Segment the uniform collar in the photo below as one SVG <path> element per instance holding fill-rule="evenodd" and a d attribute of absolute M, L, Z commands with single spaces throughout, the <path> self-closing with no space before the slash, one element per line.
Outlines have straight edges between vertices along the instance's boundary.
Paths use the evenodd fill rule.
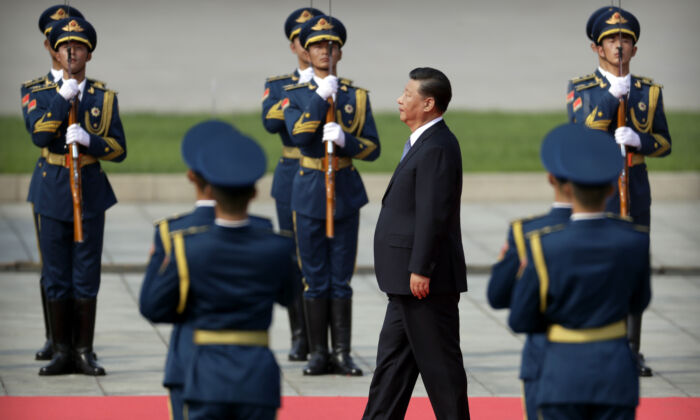
<path fill-rule="evenodd" d="M 629 73 L 623 77 L 619 77 L 614 75 L 599 67 L 598 70 L 608 81 L 611 81 L 617 79 L 623 79 L 626 84 L 629 88 L 631 81 L 631 74 Z"/>
<path fill-rule="evenodd" d="M 214 207 L 216 203 L 216 201 L 214 200 L 197 200 L 195 204 L 196 207 Z"/>
<path fill-rule="evenodd" d="M 250 224 L 250 220 L 248 218 L 241 220 L 231 221 L 233 220 L 227 220 L 219 218 L 216 218 L 214 223 L 218 226 L 226 228 L 239 228 L 247 226 Z"/>
<path fill-rule="evenodd" d="M 52 80 L 50 81 L 56 82 L 59 80 L 61 80 L 63 76 L 63 70 L 61 69 L 57 70 L 52 68 L 50 69 L 50 73 L 52 76 Z"/>
<path fill-rule="evenodd" d="M 572 204 L 570 203 L 558 202 L 554 201 L 552 205 L 552 208 L 559 209 L 570 209 L 572 208 Z"/>
<path fill-rule="evenodd" d="M 570 220 L 575 222 L 576 221 L 602 219 L 606 218 L 606 216 L 605 212 L 578 212 L 580 213 L 575 213 L 571 215 Z"/>

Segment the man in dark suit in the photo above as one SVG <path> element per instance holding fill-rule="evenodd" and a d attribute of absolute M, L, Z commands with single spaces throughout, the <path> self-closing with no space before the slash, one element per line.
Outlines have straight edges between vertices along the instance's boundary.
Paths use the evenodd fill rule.
<path fill-rule="evenodd" d="M 400 118 L 413 131 L 382 200 L 382 207 L 375 233 L 374 249 L 375 269 L 380 289 L 388 295 L 389 301 L 379 341 L 376 366 L 363 419 L 403 419 L 417 378 L 420 372 L 437 419 L 468 419 L 467 382 L 460 349 L 458 304 L 461 293 L 467 290 L 465 261 L 461 239 L 460 210 L 462 183 L 462 167 L 459 143 L 442 119 L 451 98 L 451 84 L 442 72 L 431 68 L 417 68 L 411 71 L 404 92 L 398 99 Z"/>

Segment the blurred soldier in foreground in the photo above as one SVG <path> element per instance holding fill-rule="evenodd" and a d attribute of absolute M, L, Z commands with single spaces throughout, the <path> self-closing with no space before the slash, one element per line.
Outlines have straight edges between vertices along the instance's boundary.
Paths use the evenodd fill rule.
<path fill-rule="evenodd" d="M 571 213 L 571 197 L 563 190 L 567 182 L 562 171 L 557 167 L 552 165 L 544 158 L 548 152 L 547 147 L 551 147 L 551 137 L 549 143 L 543 143 L 540 155 L 544 166 L 548 173 L 548 180 L 554 191 L 554 201 L 549 212 L 544 214 L 516 220 L 511 223 L 508 233 L 507 240 L 503 247 L 498 261 L 492 269 L 487 291 L 487 297 L 490 305 L 496 309 L 509 308 L 513 289 L 527 263 L 526 236 L 529 232 L 551 226 L 555 226 L 568 223 Z M 527 419 L 537 419 L 536 410 L 536 395 L 539 372 L 541 367 L 546 341 L 545 335 L 541 333 L 534 333 L 527 336 L 522 352 L 520 378 L 523 382 L 524 404 Z M 559 142 L 567 139 L 559 138 Z"/>
<path fill-rule="evenodd" d="M 543 145 L 543 160 L 548 170 L 570 181 L 563 188 L 572 195 L 573 212 L 569 223 L 533 231 L 528 234 L 527 265 L 512 294 L 509 324 L 515 332 L 545 333 L 547 339 L 537 387 L 537 402 L 540 419 L 633 419 L 639 399 L 639 382 L 635 357 L 627 342 L 625 323 L 628 314 L 640 314 L 648 305 L 651 297 L 648 229 L 605 212 L 605 203 L 622 168 L 618 147 L 610 135 L 578 125 L 569 124 L 558 127 L 548 134 Z"/>
<path fill-rule="evenodd" d="M 278 224 L 280 231 L 293 235 L 293 220 L 291 206 L 292 183 L 295 174 L 299 168 L 299 160 L 301 153 L 291 140 L 284 123 L 284 114 L 281 107 L 284 94 L 283 86 L 299 83 L 307 83 L 313 76 L 313 69 L 309 64 L 308 54 L 299 42 L 299 34 L 304 23 L 316 15 L 322 15 L 322 11 L 312 8 L 300 8 L 290 14 L 285 23 L 285 34 L 290 43 L 290 50 L 296 56 L 298 68 L 292 73 L 280 76 L 271 77 L 266 80 L 263 97 L 262 112 L 262 119 L 265 129 L 271 133 L 278 133 L 282 144 L 282 155 L 276 167 L 273 178 L 271 195 L 275 200 Z M 288 313 L 292 340 L 291 347 L 288 357 L 290 361 L 307 361 L 308 347 L 304 316 L 302 296 L 288 307 Z M 297 278 L 301 283 L 301 272 L 297 269 Z"/>
<path fill-rule="evenodd" d="M 352 163 L 352 159 L 375 160 L 381 151 L 367 91 L 352 85 L 351 81 L 337 78 L 335 74 L 346 38 L 345 28 L 339 20 L 328 16 L 317 16 L 304 23 L 299 36 L 301 44 L 308 52 L 314 73 L 313 79 L 309 83 L 286 86 L 282 105 L 286 127 L 292 141 L 301 150 L 300 167 L 293 180 L 292 205 L 298 250 L 305 289 L 304 298 L 311 358 L 303 371 L 305 375 L 336 373 L 347 375 L 363 375 L 351 357 L 351 327 L 352 289 L 350 284 L 356 260 L 359 220 L 359 209 L 369 201 L 360 176 Z M 334 142 L 334 213 L 332 219 L 327 218 L 325 150 L 329 147 L 326 142 Z M 333 357 L 328 355 L 328 328 L 330 324 Z M 329 220 L 335 229 L 332 239 L 327 237 Z"/>
<path fill-rule="evenodd" d="M 141 291 L 141 312 L 152 321 L 183 322 L 182 331 L 192 329 L 193 353 L 186 361 L 184 388 L 184 419 L 273 419 L 280 404 L 280 370 L 268 346 L 268 333 L 275 301 L 286 306 L 295 299 L 299 292 L 293 277 L 293 258 L 294 248 L 292 239 L 274 234 L 270 227 L 252 222 L 247 213 L 248 204 L 255 194 L 255 183 L 264 173 L 266 165 L 263 151 L 254 141 L 244 136 L 229 125 L 218 122 L 205 122 L 193 129 L 187 136 L 195 136 L 194 142 L 205 146 L 197 153 L 193 165 L 198 169 L 216 201 L 214 225 L 193 226 L 170 232 L 171 249 L 158 269 L 147 271 Z"/>
<path fill-rule="evenodd" d="M 27 200 L 33 203 L 38 219 L 40 248 L 43 259 L 42 275 L 48 302 L 53 355 L 51 362 L 40 370 L 39 375 L 53 375 L 77 372 L 89 375 L 105 375 L 104 369 L 96 363 L 93 348 L 97 296 L 100 281 L 105 211 L 116 203 L 116 198 L 98 160 L 122 161 L 126 156 L 126 142 L 119 115 L 116 93 L 106 89 L 102 84 L 86 78 L 86 64 L 91 58 L 97 42 L 96 32 L 90 23 L 80 18 L 69 18 L 55 22 L 50 32 L 49 41 L 63 68 L 63 78 L 57 82 L 36 87 L 30 91 L 27 111 L 33 143 L 41 148 L 41 155 L 34 169 Z M 81 219 L 73 220 L 76 209 L 71 186 L 73 175 L 68 167 L 71 158 L 69 152 L 73 144 L 78 146 L 79 155 L 75 160 L 80 176 L 81 190 L 79 194 Z M 75 233 L 77 223 L 81 224 L 84 237 L 81 243 Z M 69 124 L 70 114 L 75 116 L 76 122 Z M 77 100 L 77 113 L 71 110 Z"/>
<path fill-rule="evenodd" d="M 567 108 L 570 121 L 614 134 L 616 142 L 626 150 L 625 154 L 631 154 L 629 172 L 628 215 L 638 224 L 649 226 L 651 197 L 646 165 L 644 161 L 645 157 L 663 157 L 671 153 L 671 140 L 663 107 L 662 87 L 649 78 L 630 74 L 630 63 L 637 51 L 636 45 L 640 35 L 640 25 L 635 16 L 627 11 L 613 6 L 600 8 L 591 15 L 587 23 L 586 32 L 598 57 L 599 66 L 595 73 L 571 80 L 567 89 Z M 638 355 L 640 376 L 652 376 L 652 370 L 645 365 L 643 355 L 639 352 L 641 344 L 641 317 L 633 316 L 628 321 L 628 333 L 631 347 Z M 621 213 L 620 193 L 617 189 L 607 202 L 606 211 Z"/>

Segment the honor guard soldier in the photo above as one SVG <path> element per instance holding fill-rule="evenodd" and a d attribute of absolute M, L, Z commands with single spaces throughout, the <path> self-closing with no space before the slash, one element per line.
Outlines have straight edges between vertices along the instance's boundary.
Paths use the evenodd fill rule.
<path fill-rule="evenodd" d="M 300 292 L 293 278 L 293 239 L 274 234 L 270 227 L 251 222 L 247 214 L 248 203 L 255 196 L 255 183 L 264 173 L 266 166 L 264 153 L 257 144 L 227 124 L 216 122 L 204 122 L 187 133 L 197 143 L 204 141 L 204 136 L 211 137 L 197 154 L 195 166 L 207 182 L 216 201 L 214 225 L 197 226 L 169 232 L 172 246 L 158 269 L 148 269 L 141 292 L 141 312 L 151 320 L 184 322 L 183 330 L 192 329 L 193 353 L 185 363 L 184 417 L 192 420 L 242 418 L 273 419 L 280 404 L 280 372 L 274 357 L 268 346 L 268 331 L 272 318 L 273 303 L 289 305 Z"/>
<path fill-rule="evenodd" d="M 298 68 L 292 73 L 280 76 L 271 77 L 266 80 L 262 106 L 262 119 L 264 127 L 268 132 L 279 134 L 282 145 L 282 153 L 274 172 L 271 194 L 275 201 L 278 223 L 280 232 L 286 232 L 293 235 L 293 220 L 291 206 L 292 183 L 295 174 L 299 169 L 300 151 L 291 140 L 284 123 L 284 116 L 281 105 L 284 94 L 283 86 L 307 82 L 313 77 L 313 69 L 309 64 L 307 51 L 300 45 L 299 34 L 304 23 L 315 16 L 324 14 L 319 10 L 312 8 L 302 8 L 296 10 L 289 15 L 284 26 L 285 34 L 290 43 L 290 50 L 297 58 Z M 302 299 L 301 295 L 298 300 L 288 306 L 288 313 L 292 338 L 291 348 L 287 358 L 291 361 L 303 361 L 307 360 L 308 349 Z M 297 272 L 298 281 L 301 282 L 301 273 Z"/>
<path fill-rule="evenodd" d="M 282 104 L 286 127 L 292 141 L 301 150 L 300 167 L 294 176 L 291 202 L 295 220 L 295 230 L 302 274 L 305 288 L 304 299 L 311 357 L 303 372 L 308 376 L 335 372 L 346 375 L 362 375 L 362 371 L 355 365 L 350 354 L 352 289 L 350 285 L 356 258 L 359 223 L 359 210 L 368 200 L 360 175 L 352 164 L 352 158 L 373 161 L 379 156 L 380 146 L 367 91 L 352 85 L 351 81 L 337 78 L 334 73 L 346 39 L 346 29 L 339 20 L 328 16 L 316 16 L 304 24 L 299 35 L 302 46 L 308 51 L 314 72 L 313 79 L 307 83 L 287 86 Z M 326 198 L 324 154 L 327 141 L 332 141 L 336 148 L 334 234 L 333 238 L 326 238 Z M 325 122 L 329 108 L 328 98 L 333 98 L 336 122 Z M 330 324 L 333 355 L 328 359 L 328 328 Z"/>
<path fill-rule="evenodd" d="M 628 11 L 613 6 L 600 8 L 591 15 L 587 23 L 586 32 L 598 56 L 599 66 L 594 73 L 571 80 L 567 90 L 567 108 L 570 121 L 614 134 L 616 142 L 633 153 L 629 170 L 629 214 L 637 224 L 649 226 L 651 198 L 645 157 L 662 157 L 671 153 L 671 140 L 664 111 L 661 85 L 654 83 L 652 79 L 630 74 L 630 63 L 637 51 L 636 44 L 640 35 L 639 21 Z M 641 376 L 652 376 L 652 370 L 645 365 L 643 354 L 639 353 L 641 341 L 641 318 L 629 318 L 628 323 L 630 344 L 638 355 Z M 619 213 L 621 209 L 618 189 L 608 201 L 606 209 L 611 212 Z M 626 125 L 617 127 L 617 114 L 620 98 L 625 99 Z M 622 50 L 622 61 L 620 66 L 619 53 L 620 46 Z"/>
<path fill-rule="evenodd" d="M 59 20 L 66 18 L 68 15 L 82 18 L 83 16 L 77 9 L 63 5 L 57 5 L 48 8 L 41 14 L 38 24 L 40 32 L 44 35 L 44 47 L 49 53 L 52 63 L 49 73 L 45 75 L 23 83 L 21 87 L 21 96 L 22 111 L 26 129 L 31 133 L 27 109 L 30 99 L 30 91 L 35 88 L 41 87 L 57 81 L 61 79 L 63 75 L 63 71 L 60 63 L 57 59 L 55 51 L 50 47 L 48 36 L 51 30 L 52 24 Z M 45 291 L 43 285 L 43 281 L 40 279 L 40 286 L 45 329 L 45 334 L 46 340 L 42 348 L 35 353 L 35 360 L 51 360 L 52 356 L 51 343 L 49 329 L 48 311 Z M 34 226 L 38 238 L 37 219 L 37 214 L 33 212 Z"/>
<path fill-rule="evenodd" d="M 509 325 L 515 332 L 544 333 L 546 338 L 536 393 L 540 419 L 633 419 L 639 396 L 639 380 L 634 356 L 627 342 L 625 323 L 628 314 L 640 314 L 648 305 L 651 297 L 648 229 L 604 211 L 606 198 L 613 192 L 613 186 L 622 168 L 619 149 L 610 134 L 573 124 L 556 127 L 544 140 L 542 155 L 546 168 L 571 182 L 563 187 L 573 195 L 573 211 L 569 223 L 531 231 L 527 236 L 527 263 L 522 276 L 516 283 L 510 303 Z M 523 363 L 540 363 L 523 358 Z"/>
<path fill-rule="evenodd" d="M 554 190 L 554 201 L 548 213 L 516 220 L 511 222 L 506 242 L 503 247 L 497 263 L 493 266 L 487 290 L 487 297 L 490 305 L 496 309 L 509 308 L 513 289 L 527 262 L 526 236 L 529 232 L 551 226 L 555 226 L 567 223 L 571 214 L 571 197 L 564 190 L 564 186 L 567 182 L 560 170 L 545 158 L 545 152 L 548 152 L 549 143 L 543 143 L 541 150 L 541 156 L 542 162 L 548 172 L 548 180 Z M 537 382 L 546 342 L 544 334 L 534 333 L 527 336 L 522 352 L 520 378 L 523 382 L 524 404 L 527 419 L 536 419 L 536 398 Z M 547 137 L 548 142 L 567 140 L 562 138 Z"/>
<path fill-rule="evenodd" d="M 80 18 L 69 18 L 55 22 L 50 33 L 49 41 L 64 69 L 63 78 L 56 83 L 39 86 L 31 90 L 27 110 L 33 142 L 42 151 L 33 172 L 28 198 L 38 216 L 39 240 L 43 262 L 42 275 L 48 303 L 53 355 L 51 362 L 40 370 L 40 375 L 53 375 L 77 372 L 89 375 L 104 375 L 106 371 L 96 363 L 92 349 L 95 323 L 96 297 L 99 290 L 105 211 L 116 203 L 116 198 L 98 160 L 121 161 L 126 157 L 126 141 L 119 115 L 116 93 L 85 78 L 86 64 L 91 58 L 97 42 L 96 32 L 90 23 Z M 80 176 L 77 184 L 82 189 L 75 194 L 81 202 L 76 205 L 73 198 L 71 183 L 74 178 L 68 167 L 70 156 L 69 152 L 73 144 L 78 145 L 79 155 L 75 160 Z M 73 100 L 79 101 L 75 123 L 68 125 Z M 74 222 L 82 225 L 83 241 L 76 241 Z M 74 221 L 76 207 L 82 214 L 81 218 Z"/>

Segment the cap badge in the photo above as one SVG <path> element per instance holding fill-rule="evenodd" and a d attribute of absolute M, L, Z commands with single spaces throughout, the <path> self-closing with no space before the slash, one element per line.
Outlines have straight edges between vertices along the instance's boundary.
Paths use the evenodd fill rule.
<path fill-rule="evenodd" d="M 334 27 L 331 23 L 325 20 L 325 18 L 321 18 L 311 29 L 315 31 L 328 30 L 333 29 Z"/>
<path fill-rule="evenodd" d="M 78 23 L 76 20 L 71 20 L 66 26 L 62 28 L 63 31 L 70 32 L 83 32 L 84 30 Z"/>
<path fill-rule="evenodd" d="M 608 24 L 619 24 L 617 23 L 623 24 L 628 22 L 619 12 L 615 12 L 612 16 L 612 17 L 605 22 Z"/>
<path fill-rule="evenodd" d="M 54 14 L 50 16 L 50 19 L 55 20 L 60 20 L 66 17 L 66 12 L 62 9 L 64 8 L 59 8 Z"/>
<path fill-rule="evenodd" d="M 297 23 L 303 23 L 307 21 L 313 17 L 313 16 L 309 11 L 305 9 L 305 11 L 304 9 L 296 20 Z"/>

